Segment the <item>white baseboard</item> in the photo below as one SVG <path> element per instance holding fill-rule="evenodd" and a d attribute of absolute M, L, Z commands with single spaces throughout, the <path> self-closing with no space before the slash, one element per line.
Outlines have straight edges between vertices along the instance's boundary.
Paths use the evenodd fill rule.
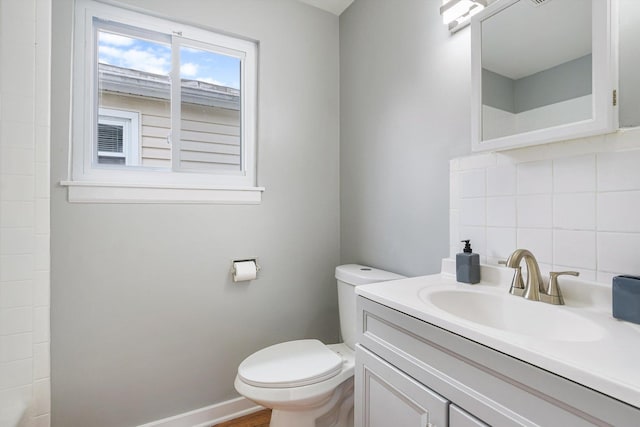
<path fill-rule="evenodd" d="M 264 408 L 243 397 L 234 399 L 167 418 L 138 426 L 139 427 L 209 427 L 215 424 L 243 416 L 260 410 Z"/>

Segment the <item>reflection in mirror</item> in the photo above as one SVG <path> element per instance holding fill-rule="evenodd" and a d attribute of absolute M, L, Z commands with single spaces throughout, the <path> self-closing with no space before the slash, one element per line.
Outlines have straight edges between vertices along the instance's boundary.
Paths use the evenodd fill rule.
<path fill-rule="evenodd" d="M 481 122 L 482 140 L 488 140 L 556 126 L 593 119 L 592 10 L 590 0 L 519 0 L 503 10 L 481 22 L 481 57 L 482 117 Z"/>

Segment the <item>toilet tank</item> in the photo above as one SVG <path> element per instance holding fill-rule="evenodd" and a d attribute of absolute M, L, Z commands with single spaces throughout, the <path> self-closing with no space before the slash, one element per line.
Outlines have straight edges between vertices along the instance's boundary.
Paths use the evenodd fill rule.
<path fill-rule="evenodd" d="M 356 325 L 356 300 L 355 287 L 361 285 L 405 278 L 405 276 L 357 264 L 349 264 L 336 267 L 335 276 L 337 280 L 339 311 L 339 316 L 342 340 L 346 344 L 353 350 L 355 345 Z"/>

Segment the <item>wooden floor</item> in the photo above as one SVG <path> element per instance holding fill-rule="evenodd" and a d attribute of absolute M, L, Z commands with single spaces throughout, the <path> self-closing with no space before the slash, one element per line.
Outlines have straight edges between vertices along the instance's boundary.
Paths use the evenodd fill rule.
<path fill-rule="evenodd" d="M 266 409 L 261 411 L 257 412 L 235 419 L 218 424 L 215 425 L 215 427 L 269 427 L 269 424 L 271 416 L 271 409 Z"/>

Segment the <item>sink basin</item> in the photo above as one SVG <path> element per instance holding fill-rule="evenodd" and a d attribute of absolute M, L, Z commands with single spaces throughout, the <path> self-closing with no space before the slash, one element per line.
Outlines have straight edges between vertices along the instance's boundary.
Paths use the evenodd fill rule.
<path fill-rule="evenodd" d="M 422 301 L 463 320 L 509 333 L 520 334 L 546 340 L 580 342 L 600 340 L 604 335 L 606 331 L 595 322 L 562 306 L 555 306 L 539 302 L 528 300 L 508 294 L 501 294 L 479 291 L 423 289 L 419 294 Z"/>

